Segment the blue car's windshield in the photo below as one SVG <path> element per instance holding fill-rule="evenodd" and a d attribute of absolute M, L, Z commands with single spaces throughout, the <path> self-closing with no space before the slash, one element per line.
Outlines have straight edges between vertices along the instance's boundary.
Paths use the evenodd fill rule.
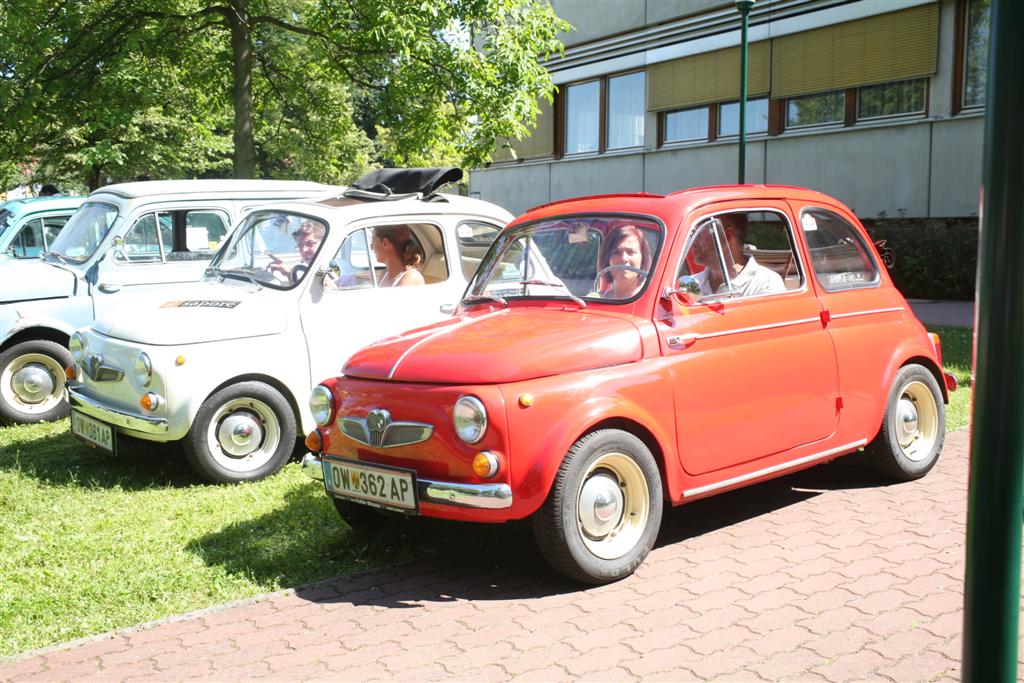
<path fill-rule="evenodd" d="M 75 212 L 50 246 L 50 251 L 68 262 L 84 263 L 94 254 L 118 216 L 117 208 L 113 205 L 97 202 L 86 202 Z"/>

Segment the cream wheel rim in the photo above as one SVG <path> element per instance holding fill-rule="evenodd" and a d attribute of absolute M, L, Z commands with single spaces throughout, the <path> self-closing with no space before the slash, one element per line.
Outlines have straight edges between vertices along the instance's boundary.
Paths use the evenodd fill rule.
<path fill-rule="evenodd" d="M 928 386 L 918 380 L 907 384 L 901 391 L 896 410 L 896 424 L 894 425 L 896 440 L 903 455 L 913 462 L 922 462 L 932 455 L 938 434 L 938 410 L 934 396 Z"/>
<path fill-rule="evenodd" d="M 636 547 L 643 535 L 650 512 L 650 496 L 647 479 L 640 467 L 633 458 L 621 453 L 614 452 L 602 455 L 591 464 L 584 476 L 576 502 L 576 519 L 578 531 L 586 548 L 597 557 L 608 561 L 623 557 Z"/>

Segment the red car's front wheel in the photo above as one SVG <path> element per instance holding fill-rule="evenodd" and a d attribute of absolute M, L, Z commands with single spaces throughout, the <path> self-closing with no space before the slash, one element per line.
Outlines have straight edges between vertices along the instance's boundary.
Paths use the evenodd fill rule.
<path fill-rule="evenodd" d="M 644 443 L 632 434 L 618 430 L 601 430 L 584 436 L 571 447 L 559 470 L 547 499 L 533 519 L 535 538 L 544 557 L 555 570 L 571 579 L 592 584 L 608 583 L 628 576 L 639 566 L 652 547 L 660 526 L 663 503 L 661 479 L 656 461 Z"/>

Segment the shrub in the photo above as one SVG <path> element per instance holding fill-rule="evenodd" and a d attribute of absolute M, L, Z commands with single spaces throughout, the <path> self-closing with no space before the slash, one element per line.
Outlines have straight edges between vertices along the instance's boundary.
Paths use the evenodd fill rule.
<path fill-rule="evenodd" d="M 977 261 L 978 237 L 977 218 L 951 218 L 947 219 L 870 219 L 862 221 L 873 240 L 885 240 L 887 245 L 895 254 L 895 264 L 889 271 L 897 288 L 908 298 L 958 300 L 970 300 L 974 298 Z"/>

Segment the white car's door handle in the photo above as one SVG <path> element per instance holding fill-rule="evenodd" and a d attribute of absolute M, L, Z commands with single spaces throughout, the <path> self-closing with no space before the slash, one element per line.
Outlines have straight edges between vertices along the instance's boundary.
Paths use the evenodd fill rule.
<path fill-rule="evenodd" d="M 99 290 L 103 292 L 110 293 L 118 292 L 122 286 L 120 283 L 100 283 L 98 286 Z"/>

